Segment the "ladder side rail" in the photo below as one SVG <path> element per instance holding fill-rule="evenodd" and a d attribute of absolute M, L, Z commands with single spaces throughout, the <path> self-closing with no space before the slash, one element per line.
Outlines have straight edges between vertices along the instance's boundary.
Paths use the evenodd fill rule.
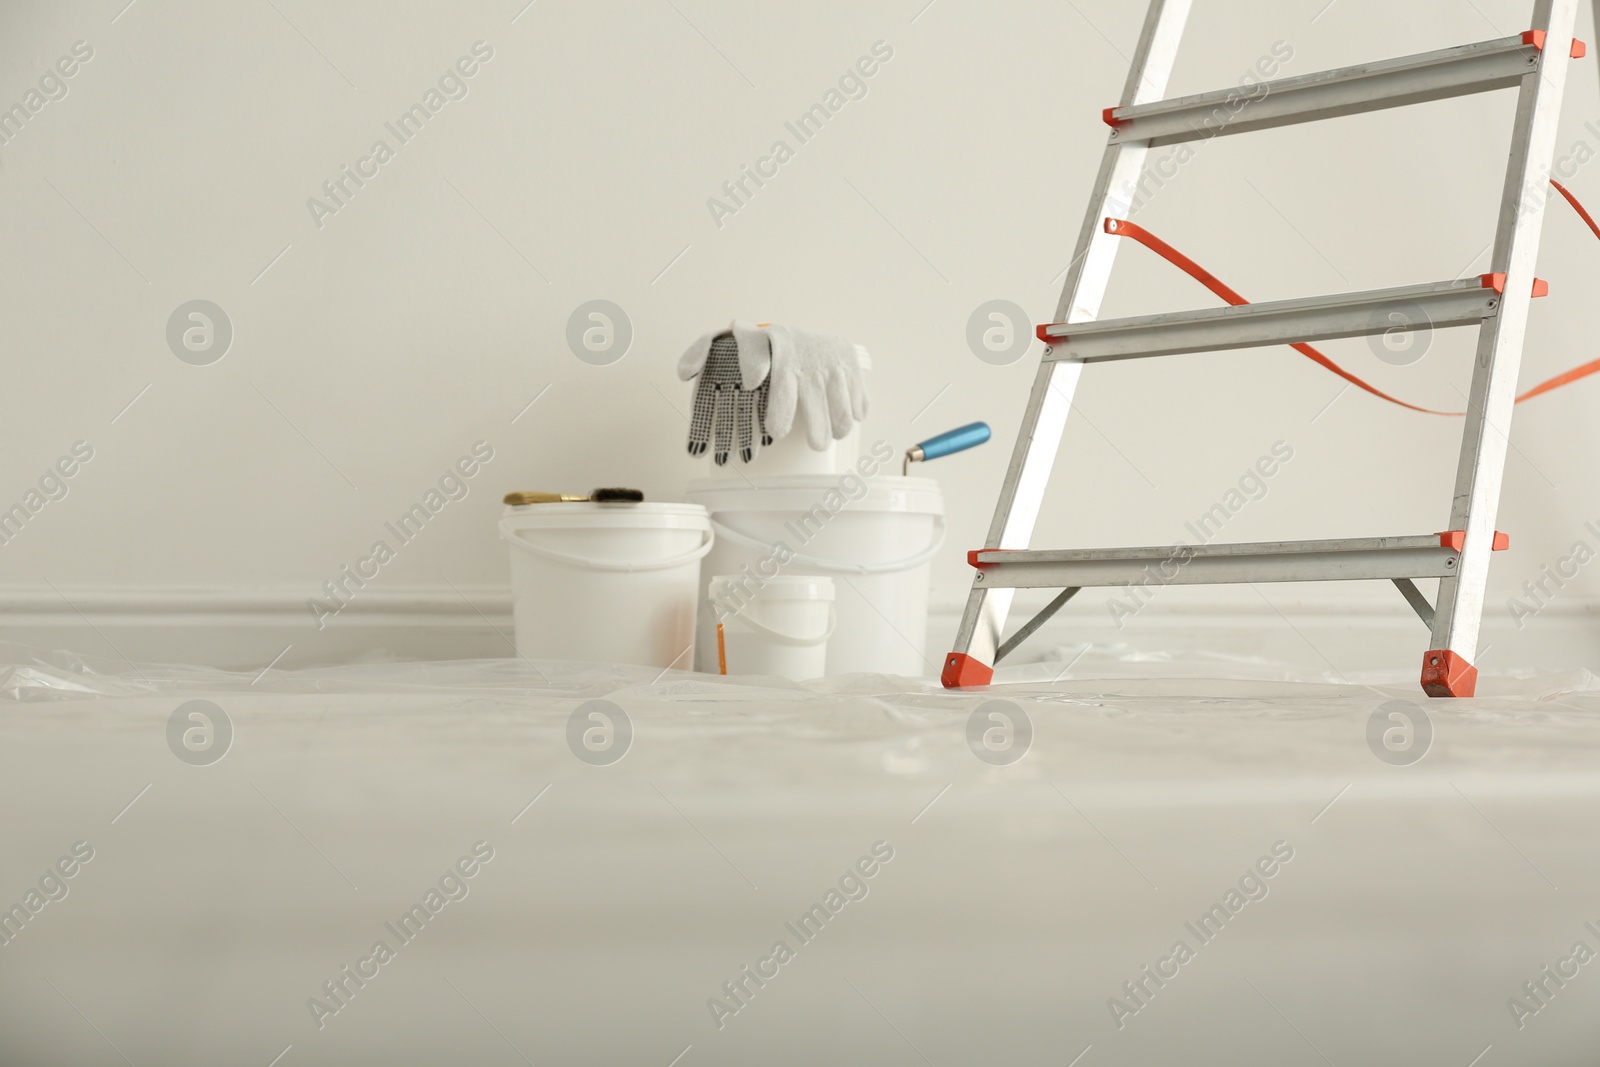
<path fill-rule="evenodd" d="M 1030 538 L 1078 380 L 1078 369 L 1060 371 L 1040 366 L 986 542 L 993 547 L 1025 547 Z M 1104 218 L 1125 215 L 1142 174 L 1149 149 L 1143 142 L 1113 143 L 1109 140 L 1057 307 L 1055 322 L 1084 322 L 1097 320 L 1120 243 L 1103 229 Z M 1123 92 L 1123 101 L 1130 105 L 1163 98 L 1193 0 L 1152 0 Z"/>
<path fill-rule="evenodd" d="M 1546 180 L 1553 161 L 1578 0 L 1535 0 L 1533 25 L 1547 34 L 1540 68 L 1526 77 L 1521 87 L 1491 269 L 1508 276 L 1499 315 L 1485 323 L 1477 351 L 1449 527 L 1466 531 L 1458 576 L 1442 580 L 1435 612 L 1431 649 L 1424 659 L 1423 684 L 1431 696 L 1469 696 L 1474 690 L 1477 671 L 1472 664 L 1477 652 L 1493 539 L 1527 323 L 1545 206 L 1550 196 Z"/>
<path fill-rule="evenodd" d="M 1040 364 L 998 498 L 986 545 L 993 547 L 1026 547 L 1031 538 L 1082 369 L 1081 365 L 1045 361 Z M 1057 308 L 1056 321 L 1090 321 L 1098 316 L 1118 247 L 1118 239 L 1103 230 L 1103 218 L 1124 215 L 1129 197 L 1123 192 L 1137 187 L 1149 149 L 1143 142 L 1119 142 L 1110 138 Z M 1127 107 L 1164 98 L 1193 0 L 1151 0 L 1120 102 Z M 946 657 L 945 684 L 963 683 L 953 667 L 958 655 L 974 658 L 990 675 L 1013 595 L 1009 589 L 990 593 L 978 573 L 969 596 L 952 656 Z M 986 678 L 966 680 L 966 684 L 984 684 Z"/>

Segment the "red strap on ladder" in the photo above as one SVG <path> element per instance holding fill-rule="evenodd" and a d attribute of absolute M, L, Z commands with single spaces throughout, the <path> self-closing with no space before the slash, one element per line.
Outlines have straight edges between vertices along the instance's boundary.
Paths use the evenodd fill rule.
<path fill-rule="evenodd" d="M 1130 238 L 1150 249 L 1189 275 L 1232 306 L 1242 306 L 1250 302 L 1191 259 L 1137 224 L 1126 220 L 1107 219 L 1106 224 L 1107 233 Z M 1384 392 L 1344 369 L 1310 344 L 1292 344 L 1292 348 L 1321 366 L 1368 393 L 1409 410 L 1436 415 L 1461 415 L 1465 413 L 1436 411 L 1408 403 Z"/>
<path fill-rule="evenodd" d="M 1105 225 L 1107 233 L 1132 239 L 1148 248 L 1193 278 L 1231 306 L 1241 306 L 1251 302 L 1207 270 L 1163 240 L 1137 224 L 1126 220 L 1107 219 Z M 1351 384 L 1378 398 L 1415 412 L 1448 417 L 1463 417 L 1465 412 L 1435 410 L 1412 404 L 1386 393 L 1343 368 L 1311 344 L 1294 344 L 1290 347 Z M 1518 404 L 1600 372 L 1600 358 L 1569 370 L 1536 386 L 1516 398 Z M 1552 179 L 1551 184 L 1573 207 L 1599 239 L 1600 226 L 1571 192 Z M 1503 291 L 1504 277 L 1498 275 L 1484 275 L 1484 287 Z M 1533 295 L 1541 296 L 1548 292 L 1548 287 L 1536 279 Z"/>

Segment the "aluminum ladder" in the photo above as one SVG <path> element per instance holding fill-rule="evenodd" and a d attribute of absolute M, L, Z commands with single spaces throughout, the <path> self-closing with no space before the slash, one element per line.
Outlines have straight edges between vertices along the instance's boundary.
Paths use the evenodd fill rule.
<path fill-rule="evenodd" d="M 1433 633 L 1422 669 L 1422 687 L 1431 696 L 1471 697 L 1477 684 L 1476 655 L 1491 553 L 1508 545 L 1495 525 L 1525 332 L 1536 284 L 1534 272 L 1569 60 L 1586 50 L 1573 36 L 1578 0 L 1534 0 L 1533 29 L 1519 36 L 1264 83 L 1254 101 L 1221 126 L 1214 119 L 1236 87 L 1165 101 L 1166 88 L 1193 0 L 1152 0 L 1120 103 L 1104 115 L 1112 131 L 1053 323 L 1038 328 L 1044 351 L 985 545 L 967 557 L 977 571 L 953 651 L 945 659 L 941 680 L 948 689 L 988 685 L 997 664 L 1085 587 L 1124 587 L 1147 582 L 1151 565 L 1178 559 L 1162 573 L 1162 585 L 1349 580 L 1391 580 Z M 1410 328 L 1476 326 L 1480 332 L 1448 531 L 1442 534 L 1273 543 L 1031 551 L 1029 545 L 1079 379 L 1089 363 L 1374 335 L 1397 329 L 1388 313 L 1409 309 Z M 1304 299 L 1097 322 L 1120 239 L 1113 234 L 1122 191 L 1136 187 L 1150 148 L 1508 88 L 1517 88 L 1519 99 L 1490 272 L 1481 278 Z M 1056 598 L 1008 640 L 1000 641 L 1016 588 L 1060 589 Z M 1430 605 L 1414 580 L 1439 578 L 1437 605 Z"/>

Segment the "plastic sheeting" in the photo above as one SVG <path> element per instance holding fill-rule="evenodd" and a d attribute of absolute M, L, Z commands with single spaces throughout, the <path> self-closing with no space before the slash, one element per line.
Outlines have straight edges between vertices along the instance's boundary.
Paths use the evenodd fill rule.
<path fill-rule="evenodd" d="M 0 866 L 0 922 L 0 1061 L 35 1064 L 386 1063 L 738 1064 L 1187 1063 L 1592 1063 L 1599 1041 L 1600 904 L 1600 684 L 1589 674 L 1485 680 L 1480 700 L 1428 704 L 1407 680 L 1315 680 L 1259 660 L 1139 660 L 1114 648 L 1066 649 L 1053 661 L 1011 669 L 987 692 L 946 693 L 927 680 L 859 676 L 803 685 L 599 665 L 507 661 L 393 664 L 258 674 L 97 662 L 11 646 L 0 652 L 0 792 L 8 818 Z"/>

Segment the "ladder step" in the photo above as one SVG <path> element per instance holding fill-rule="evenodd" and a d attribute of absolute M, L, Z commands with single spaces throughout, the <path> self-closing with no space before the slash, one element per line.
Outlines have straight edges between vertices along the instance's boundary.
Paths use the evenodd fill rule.
<path fill-rule="evenodd" d="M 1453 576 L 1459 564 L 1460 550 L 1450 546 L 1448 535 L 1427 535 L 1262 543 L 1101 549 L 1007 551 L 987 549 L 969 553 L 969 562 L 981 572 L 982 585 L 989 588 L 1061 588 L 1227 584 L 1349 580 L 1392 580 Z"/>
<path fill-rule="evenodd" d="M 1322 297 L 1262 303 L 1094 322 L 1042 325 L 1036 334 L 1050 348 L 1043 357 L 1047 361 L 1071 360 L 1085 363 L 1237 349 L 1478 324 L 1497 313 L 1501 295 L 1493 288 L 1495 276 Z"/>
<path fill-rule="evenodd" d="M 1152 147 L 1206 139 L 1468 95 L 1515 86 L 1531 71 L 1537 70 L 1543 41 L 1531 32 L 1523 35 L 1262 83 L 1250 88 L 1235 87 L 1181 98 L 1107 110 L 1105 117 L 1117 142 L 1145 141 Z"/>

